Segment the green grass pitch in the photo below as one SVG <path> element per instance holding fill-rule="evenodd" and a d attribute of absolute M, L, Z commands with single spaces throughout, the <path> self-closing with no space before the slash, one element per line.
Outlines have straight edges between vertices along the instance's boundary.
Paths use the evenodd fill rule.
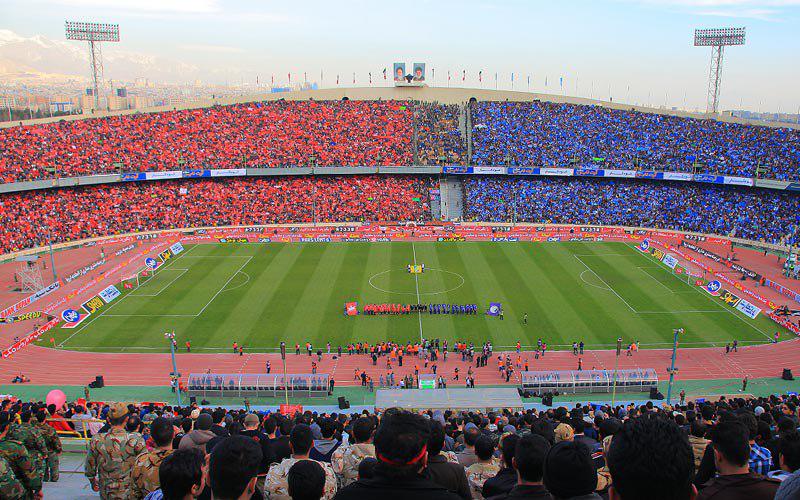
<path fill-rule="evenodd" d="M 767 342 L 777 326 L 762 315 L 753 321 L 677 277 L 659 262 L 624 243 L 571 242 L 553 243 L 493 242 L 396 242 L 388 243 L 189 244 L 186 251 L 167 263 L 149 280 L 84 321 L 78 328 L 54 331 L 55 343 L 67 349 L 102 351 L 168 351 L 163 332 L 175 330 L 180 347 L 189 338 L 196 352 L 229 351 L 234 340 L 252 351 L 275 350 L 282 339 L 290 346 L 308 341 L 319 347 L 330 341 L 333 347 L 357 341 L 417 340 L 421 337 L 473 341 L 478 344 L 490 338 L 495 346 L 534 345 L 539 336 L 555 349 L 583 339 L 588 348 L 611 348 L 617 337 L 640 342 L 643 348 L 671 346 L 673 328 L 685 327 L 682 346 L 721 345 L 736 338 L 741 342 Z M 480 314 L 476 316 L 427 315 L 345 317 L 343 303 L 416 303 L 418 295 L 421 303 L 476 303 L 483 312 L 491 301 L 503 303 L 505 320 Z M 407 274 L 406 265 L 416 262 L 427 266 L 423 275 Z M 523 325 L 522 314 L 529 313 L 528 325 Z"/>

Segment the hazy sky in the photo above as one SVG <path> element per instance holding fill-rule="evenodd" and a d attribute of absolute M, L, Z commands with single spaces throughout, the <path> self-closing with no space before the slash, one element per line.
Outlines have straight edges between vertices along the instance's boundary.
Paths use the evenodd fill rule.
<path fill-rule="evenodd" d="M 227 68 L 254 81 L 257 74 L 263 84 L 275 75 L 276 82 L 285 82 L 289 71 L 296 80 L 306 71 L 310 80 L 318 81 L 323 70 L 322 86 L 334 86 L 337 73 L 341 75 L 341 84 L 351 86 L 354 71 L 359 85 L 366 85 L 369 70 L 376 85 L 383 82 L 379 74 L 394 61 L 427 62 L 429 80 L 435 68 L 435 85 L 447 85 L 447 70 L 452 72 L 451 86 L 478 86 L 477 72 L 483 70 L 483 86 L 494 87 L 494 73 L 498 72 L 500 88 L 510 88 L 513 71 L 515 89 L 527 90 L 527 75 L 531 76 L 531 90 L 560 93 L 559 78 L 564 77 L 564 93 L 608 99 L 609 91 L 616 101 L 705 108 L 710 49 L 691 46 L 695 27 L 746 26 L 747 46 L 727 49 L 723 74 L 722 109 L 743 108 L 767 111 L 797 112 L 800 107 L 800 0 L 556 0 L 550 1 L 528 0 L 483 1 L 463 0 L 342 1 L 197 0 L 0 0 L 0 26 L 24 36 L 40 34 L 62 40 L 65 19 L 120 23 L 122 49 L 183 61 L 204 68 Z M 467 81 L 461 83 L 461 71 L 467 69 Z M 208 80 L 221 80 L 209 72 Z"/>

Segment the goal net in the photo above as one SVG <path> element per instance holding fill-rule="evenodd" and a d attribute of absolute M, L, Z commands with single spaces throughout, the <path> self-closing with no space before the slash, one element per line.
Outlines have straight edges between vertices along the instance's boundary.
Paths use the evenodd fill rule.
<path fill-rule="evenodd" d="M 145 268 L 130 276 L 125 278 L 121 282 L 122 288 L 125 290 L 133 290 L 137 289 L 141 286 L 146 283 L 152 278 L 156 271 L 149 268 Z"/>

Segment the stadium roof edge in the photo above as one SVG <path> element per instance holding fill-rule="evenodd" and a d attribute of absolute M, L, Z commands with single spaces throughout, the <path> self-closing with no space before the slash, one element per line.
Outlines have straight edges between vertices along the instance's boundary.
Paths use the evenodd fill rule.
<path fill-rule="evenodd" d="M 263 101 L 288 100 L 340 100 L 346 98 L 352 100 L 389 100 L 435 102 L 446 104 L 463 104 L 474 98 L 480 101 L 504 101 L 523 102 L 536 100 L 586 105 L 599 105 L 610 109 L 633 110 L 640 112 L 699 119 L 713 119 L 724 122 L 764 126 L 772 128 L 788 128 L 800 130 L 800 124 L 782 123 L 743 119 L 725 115 L 712 115 L 704 113 L 694 113 L 678 110 L 657 108 L 571 96 L 502 90 L 465 88 L 427 87 L 418 88 L 398 87 L 364 87 L 362 88 L 331 88 L 272 93 L 255 94 L 225 99 L 207 99 L 184 103 L 179 106 L 166 106 L 129 110 L 124 110 L 0 123 L 0 129 L 23 125 L 34 125 L 55 122 L 62 120 L 76 120 L 141 113 L 153 113 L 171 111 L 179 109 L 196 109 L 214 106 Z"/>

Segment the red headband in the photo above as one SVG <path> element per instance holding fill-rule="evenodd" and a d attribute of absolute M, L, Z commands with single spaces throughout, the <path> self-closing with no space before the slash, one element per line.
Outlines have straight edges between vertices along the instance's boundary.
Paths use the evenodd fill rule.
<path fill-rule="evenodd" d="M 426 455 L 427 451 L 427 446 L 425 445 L 418 454 L 406 462 L 403 462 L 391 459 L 379 453 L 376 453 L 376 457 L 383 462 L 396 467 L 402 467 L 412 465 L 416 463 L 422 459 Z"/>

